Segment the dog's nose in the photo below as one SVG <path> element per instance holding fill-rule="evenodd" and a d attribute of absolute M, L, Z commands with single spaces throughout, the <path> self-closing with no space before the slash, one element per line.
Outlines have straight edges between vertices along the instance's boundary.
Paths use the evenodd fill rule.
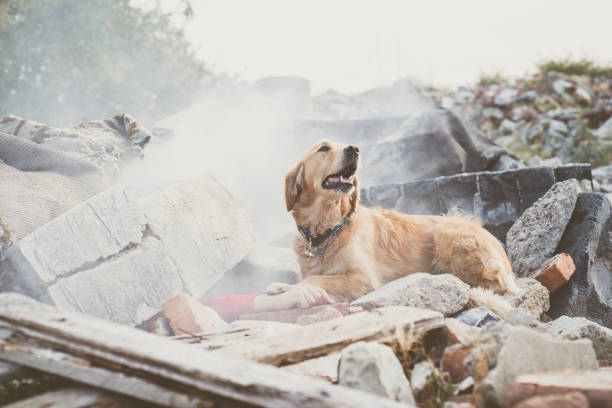
<path fill-rule="evenodd" d="M 355 157 L 357 157 L 359 154 L 359 150 L 357 146 L 349 145 L 351 146 L 347 146 L 344 150 L 346 153 Z"/>

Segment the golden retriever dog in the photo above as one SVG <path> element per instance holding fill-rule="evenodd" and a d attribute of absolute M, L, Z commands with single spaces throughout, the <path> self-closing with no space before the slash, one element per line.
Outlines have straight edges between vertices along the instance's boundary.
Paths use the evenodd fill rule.
<path fill-rule="evenodd" d="M 358 180 L 356 174 L 360 149 L 354 146 L 346 146 L 328 141 L 320 141 L 310 148 L 301 160 L 285 177 L 285 196 L 287 211 L 291 212 L 298 228 L 294 238 L 293 246 L 300 266 L 303 282 L 321 287 L 337 301 L 350 302 L 390 281 L 418 272 L 425 272 L 433 274 L 451 273 L 470 285 L 481 289 L 471 290 L 471 300 L 474 305 L 484 304 L 502 315 L 511 307 L 498 295 L 518 291 L 511 264 L 500 242 L 480 225 L 476 218 L 461 216 L 405 215 L 389 209 L 363 207 L 359 205 Z"/>

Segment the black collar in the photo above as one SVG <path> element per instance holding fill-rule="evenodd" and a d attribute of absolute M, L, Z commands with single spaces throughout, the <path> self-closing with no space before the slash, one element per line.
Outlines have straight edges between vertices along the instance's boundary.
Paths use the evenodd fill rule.
<path fill-rule="evenodd" d="M 322 258 L 324 254 L 324 251 L 331 242 L 338 232 L 344 228 L 350 221 L 350 219 L 354 213 L 354 210 L 351 210 L 337 225 L 332 228 L 327 229 L 327 230 L 320 234 L 313 234 L 305 227 L 297 225 L 297 228 L 304 237 L 309 243 L 310 247 L 308 253 L 311 253 L 310 248 L 315 247 L 318 247 L 326 241 L 329 240 L 329 241 L 325 247 L 309 256 L 318 256 Z M 323 253 L 316 253 L 321 252 Z"/>

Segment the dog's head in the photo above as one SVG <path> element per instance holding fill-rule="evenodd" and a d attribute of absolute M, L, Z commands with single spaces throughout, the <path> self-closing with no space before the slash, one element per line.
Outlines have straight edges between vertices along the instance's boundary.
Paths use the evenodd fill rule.
<path fill-rule="evenodd" d="M 356 206 L 358 198 L 358 181 L 355 175 L 359 156 L 359 149 L 355 146 L 348 146 L 323 140 L 317 143 L 310 148 L 297 166 L 290 171 L 285 178 L 285 195 L 287 211 L 291 211 L 295 205 L 303 200 L 313 200 L 317 197 L 323 197 L 332 200 L 337 200 L 345 196 L 350 198 L 352 208 Z"/>

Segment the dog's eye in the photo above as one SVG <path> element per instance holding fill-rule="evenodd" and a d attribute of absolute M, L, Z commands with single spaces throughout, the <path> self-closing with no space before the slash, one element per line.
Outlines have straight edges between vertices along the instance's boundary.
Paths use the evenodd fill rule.
<path fill-rule="evenodd" d="M 325 145 L 321 146 L 318 150 L 318 152 L 324 152 L 329 150 L 329 146 Z"/>

